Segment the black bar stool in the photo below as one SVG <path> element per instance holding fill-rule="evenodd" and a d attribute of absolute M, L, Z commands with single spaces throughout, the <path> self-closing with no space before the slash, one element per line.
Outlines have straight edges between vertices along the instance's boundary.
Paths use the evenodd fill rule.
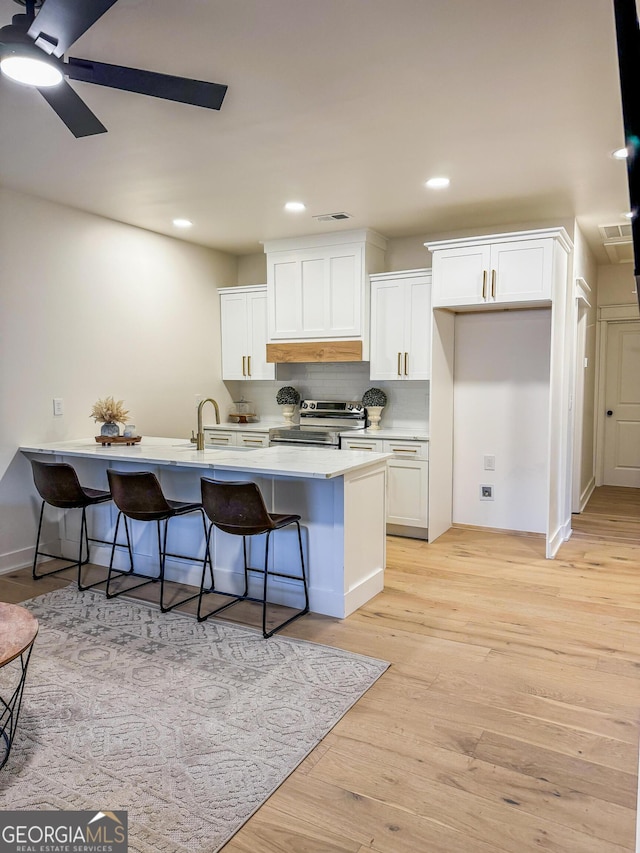
<path fill-rule="evenodd" d="M 267 638 L 309 611 L 309 600 L 300 527 L 300 515 L 269 513 L 260 490 L 255 482 L 223 482 L 201 477 L 202 505 L 210 523 L 206 535 L 206 547 L 197 613 L 198 621 L 202 621 L 241 601 L 251 601 L 262 603 L 262 635 Z M 243 536 L 244 573 L 245 577 L 244 592 L 240 595 L 216 591 L 213 582 L 213 569 L 210 546 L 211 531 L 214 526 L 225 533 Z M 278 577 L 301 581 L 304 592 L 304 607 L 267 632 L 268 577 Z M 295 524 L 297 528 L 300 557 L 301 572 L 299 576 L 268 570 L 269 546 L 271 533 L 291 524 Z M 246 537 L 266 533 L 264 569 L 248 567 Z M 233 599 L 208 613 L 202 616 L 202 597 L 205 592 L 228 596 Z M 263 594 L 260 599 L 248 595 L 249 572 L 256 572 L 264 575 Z M 212 587 L 205 591 L 205 578 L 207 562 L 211 571 Z"/>
<path fill-rule="evenodd" d="M 107 473 L 113 499 L 119 511 L 117 517 L 112 546 L 106 590 L 107 598 L 113 598 L 124 593 L 130 592 L 148 584 L 160 581 L 160 611 L 165 613 L 182 604 L 200 597 L 200 592 L 184 598 L 169 606 L 165 606 L 164 597 L 166 555 L 199 562 L 199 558 L 167 552 L 167 541 L 168 523 L 171 518 L 193 512 L 201 512 L 203 525 L 206 536 L 206 521 L 202 505 L 198 502 L 184 502 L 166 499 L 157 477 L 151 472 L 118 472 L 108 468 Z M 127 519 L 146 522 L 155 521 L 157 526 L 159 565 L 159 573 L 157 577 L 151 577 L 135 572 Z M 119 526 L 123 516 L 130 567 L 128 571 L 112 568 Z M 111 593 L 111 583 L 114 576 L 145 577 L 143 582 Z M 161 521 L 165 522 L 162 536 Z M 213 573 L 211 568 L 211 578 L 213 586 Z"/>
<path fill-rule="evenodd" d="M 45 462 L 38 460 L 31 460 L 35 486 L 42 500 L 32 572 L 33 578 L 37 580 L 77 566 L 78 570 L 77 586 L 81 590 L 91 589 L 104 581 L 98 581 L 89 585 L 82 585 L 82 566 L 89 562 L 89 541 L 103 541 L 88 538 L 86 511 L 87 507 L 111 500 L 111 492 L 84 487 L 80 483 L 75 469 L 69 463 Z M 39 547 L 45 504 L 62 509 L 82 509 L 78 559 L 60 568 L 37 574 L 36 570 L 38 557 L 43 556 L 59 559 L 66 558 L 40 551 Z M 82 559 L 83 545 L 86 549 L 86 558 Z"/>

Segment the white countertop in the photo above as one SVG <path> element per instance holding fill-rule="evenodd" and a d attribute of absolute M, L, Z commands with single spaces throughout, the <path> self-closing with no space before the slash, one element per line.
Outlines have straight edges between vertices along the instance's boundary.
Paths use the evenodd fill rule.
<path fill-rule="evenodd" d="M 360 438 L 362 437 L 389 440 L 406 440 L 429 441 L 429 436 L 427 432 L 418 428 L 411 429 L 401 428 L 389 427 L 376 430 L 368 428 L 361 430 L 356 430 L 341 432 L 340 435 L 347 438 Z"/>
<path fill-rule="evenodd" d="M 382 462 L 389 458 L 390 454 L 351 450 L 331 450 L 285 446 L 264 448 L 252 450 L 210 449 L 199 451 L 187 439 L 152 437 L 144 436 L 139 444 L 129 446 L 121 444 L 104 446 L 96 442 L 94 437 L 61 442 L 26 445 L 19 448 L 23 453 L 42 453 L 64 456 L 74 456 L 114 461 L 124 461 L 191 468 L 245 471 L 278 476 L 327 479 L 342 476 L 350 472 Z"/>

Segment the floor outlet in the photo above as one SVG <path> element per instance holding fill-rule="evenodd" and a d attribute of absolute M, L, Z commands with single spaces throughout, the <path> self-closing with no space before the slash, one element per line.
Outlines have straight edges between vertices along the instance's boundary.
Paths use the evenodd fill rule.
<path fill-rule="evenodd" d="M 487 501 L 494 501 L 494 493 L 492 485 L 480 485 L 480 500 Z"/>

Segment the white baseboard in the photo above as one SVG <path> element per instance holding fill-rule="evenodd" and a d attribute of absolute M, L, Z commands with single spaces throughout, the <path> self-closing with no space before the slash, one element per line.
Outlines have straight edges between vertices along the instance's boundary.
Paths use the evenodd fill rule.
<path fill-rule="evenodd" d="M 583 512 L 596 486 L 595 477 L 592 477 L 590 481 L 586 487 L 583 491 L 580 496 L 580 500 L 579 505 L 580 507 L 579 512 Z"/>
<path fill-rule="evenodd" d="M 30 547 L 17 550 L 0 555 L 0 574 L 6 574 L 33 564 L 35 545 Z M 57 549 L 61 546 L 58 540 L 54 540 L 53 542 L 41 543 L 41 549 L 50 553 L 58 553 Z M 41 558 L 44 563 L 48 558 Z"/>
<path fill-rule="evenodd" d="M 570 538 L 572 533 L 571 520 L 569 519 L 557 529 L 555 533 L 548 539 L 546 550 L 546 559 L 554 559 L 561 545 Z"/>

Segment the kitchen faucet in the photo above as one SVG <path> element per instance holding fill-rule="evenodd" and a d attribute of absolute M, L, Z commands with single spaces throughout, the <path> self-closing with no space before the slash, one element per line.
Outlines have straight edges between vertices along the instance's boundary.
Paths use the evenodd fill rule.
<path fill-rule="evenodd" d="M 204 404 L 208 402 L 212 403 L 215 409 L 216 423 L 220 424 L 219 408 L 217 402 L 212 398 L 205 398 L 198 403 L 197 416 L 197 425 L 196 448 L 198 450 L 204 450 L 204 436 L 202 420 L 202 412 Z"/>

